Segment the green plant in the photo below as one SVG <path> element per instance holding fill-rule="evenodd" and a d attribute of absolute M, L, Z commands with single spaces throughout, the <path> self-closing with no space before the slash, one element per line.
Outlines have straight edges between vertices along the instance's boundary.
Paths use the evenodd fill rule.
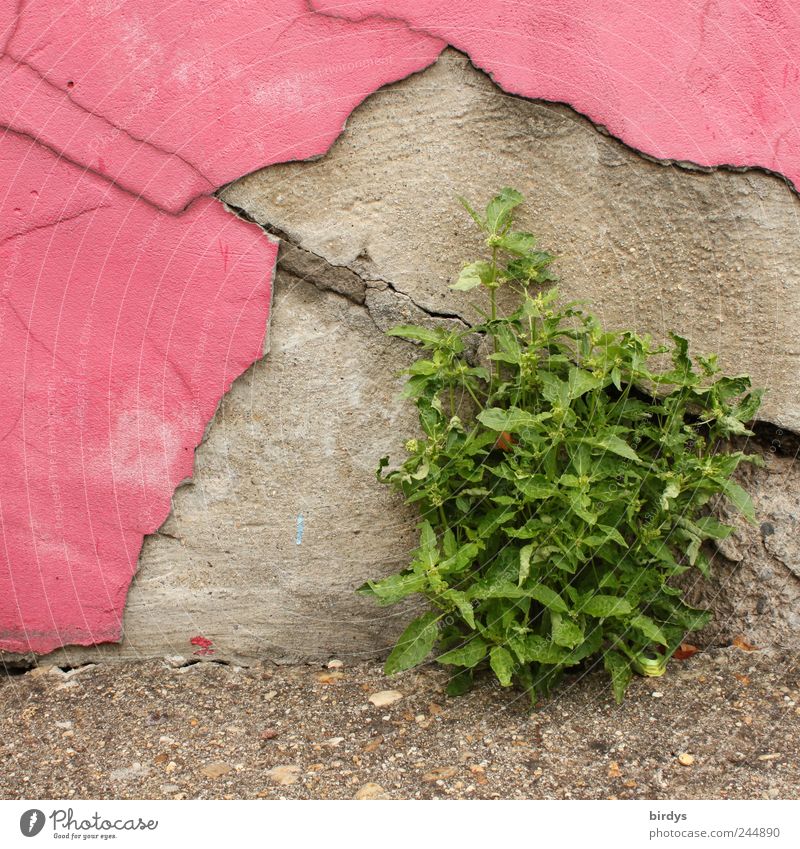
<path fill-rule="evenodd" d="M 732 530 L 708 513 L 709 500 L 723 495 L 754 521 L 751 499 L 730 477 L 740 462 L 757 458 L 728 448 L 728 437 L 750 434 L 745 425 L 759 408 L 761 392 L 751 390 L 749 378 L 720 376 L 714 357 L 689 358 L 687 340 L 673 334 L 671 346 L 655 346 L 650 339 L 630 331 L 608 332 L 577 302 L 558 307 L 556 290 L 531 292 L 550 279 L 551 254 L 537 250 L 534 236 L 513 230 L 513 215 L 523 196 L 508 187 L 490 201 L 482 216 L 463 203 L 485 235 L 491 258 L 466 265 L 452 289 L 488 291 L 488 310 L 478 308 L 481 322 L 465 332 L 410 326 L 395 327 L 389 334 L 419 343 L 426 354 L 407 369 L 406 395 L 417 405 L 423 437 L 406 442 L 407 460 L 383 477 L 389 458 L 381 458 L 377 477 L 400 490 L 421 511 L 420 542 L 411 562 L 401 573 L 365 584 L 359 591 L 387 606 L 415 593 L 425 597 L 432 608 L 410 624 L 385 663 L 389 675 L 421 663 L 436 645 L 438 662 L 454 668 L 448 691 L 455 696 L 470 687 L 475 670 L 488 665 L 504 687 L 517 682 L 535 700 L 550 689 L 566 669 L 601 658 L 620 702 L 633 674 L 660 675 L 687 632 L 705 626 L 709 613 L 688 606 L 670 580 L 692 567 L 709 572 L 703 540 L 725 538 Z M 513 313 L 498 316 L 497 289 L 513 288 L 520 298 Z M 469 351 L 473 334 L 490 350 L 483 366 Z M 658 355 L 667 362 L 658 370 L 651 363 Z"/>

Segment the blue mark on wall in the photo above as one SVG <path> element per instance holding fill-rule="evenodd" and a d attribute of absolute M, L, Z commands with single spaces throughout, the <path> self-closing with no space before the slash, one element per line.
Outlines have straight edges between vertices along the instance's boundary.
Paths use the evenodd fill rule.
<path fill-rule="evenodd" d="M 296 542 L 299 546 L 302 542 L 304 531 L 304 518 L 302 514 L 298 514 L 297 519 Z"/>

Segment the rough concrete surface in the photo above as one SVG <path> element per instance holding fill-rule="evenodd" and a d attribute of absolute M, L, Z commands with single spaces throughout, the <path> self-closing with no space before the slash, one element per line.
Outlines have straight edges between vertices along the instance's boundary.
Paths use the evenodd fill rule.
<path fill-rule="evenodd" d="M 0 797 L 18 799 L 392 798 L 723 799 L 796 799 L 800 790 L 800 682 L 796 658 L 730 649 L 697 655 L 684 662 L 672 662 L 664 679 L 635 679 L 621 708 L 613 704 L 606 676 L 593 672 L 572 676 L 531 714 L 526 698 L 483 681 L 461 700 L 444 697 L 445 671 L 429 668 L 387 680 L 375 664 L 358 663 L 337 668 L 256 666 L 249 669 L 206 663 L 175 669 L 180 660 L 85 667 L 65 672 L 53 667 L 0 679 Z"/>
<path fill-rule="evenodd" d="M 379 611 L 353 591 L 369 577 L 400 568 L 413 544 L 414 515 L 375 477 L 378 456 L 399 451 L 404 435 L 415 431 L 413 412 L 398 396 L 402 384 L 397 372 L 414 354 L 409 344 L 387 338 L 377 330 L 365 308 L 280 269 L 276 277 L 270 349 L 265 359 L 252 367 L 226 396 L 196 455 L 194 478 L 175 492 L 172 514 L 159 533 L 146 539 L 139 572 L 128 597 L 123 646 L 95 650 L 125 657 L 195 651 L 189 640 L 198 635 L 213 642 L 212 650 L 222 657 L 265 657 L 286 661 L 338 652 L 346 656 L 369 656 L 397 634 L 409 610 Z M 63 657 L 85 656 L 66 648 Z"/>
<path fill-rule="evenodd" d="M 691 601 L 714 612 L 713 620 L 702 633 L 692 638 L 692 642 L 708 645 L 726 645 L 739 637 L 756 646 L 781 646 L 797 651 L 800 647 L 800 535 L 797 530 L 800 519 L 800 470 L 796 457 L 773 454 L 759 446 L 747 446 L 765 460 L 765 467 L 741 466 L 736 479 L 752 494 L 757 518 L 756 525 L 748 523 L 741 514 L 721 500 L 716 506 L 716 511 L 723 521 L 734 526 L 735 532 L 725 540 L 716 543 L 716 551 L 712 553 L 712 575 L 706 580 L 694 571 L 683 578 Z"/>

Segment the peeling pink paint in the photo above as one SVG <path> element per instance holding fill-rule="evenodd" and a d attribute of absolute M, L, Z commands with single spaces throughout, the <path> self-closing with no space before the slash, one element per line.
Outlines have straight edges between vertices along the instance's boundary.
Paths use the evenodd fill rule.
<path fill-rule="evenodd" d="M 800 189 L 800 6 L 787 0 L 739 0 L 732 2 L 681 0 L 657 4 L 637 3 L 630 0 L 468 0 L 455 4 L 447 0 L 309 0 L 315 10 L 353 21 L 380 18 L 404 22 L 421 36 L 437 37 L 465 52 L 506 91 L 527 97 L 568 103 L 632 147 L 662 159 L 683 160 L 703 165 L 759 166 L 783 174 Z"/>
<path fill-rule="evenodd" d="M 173 488 L 192 472 L 193 451 L 222 394 L 262 350 L 276 248 L 256 228 L 230 216 L 208 195 L 219 185 L 270 163 L 310 157 L 327 151 L 354 107 L 378 87 L 430 65 L 447 42 L 463 50 L 509 92 L 568 103 L 634 147 L 661 158 L 770 168 L 800 185 L 799 13 L 780 0 L 744 0 L 736 4 L 676 2 L 652 8 L 619 0 L 552 0 L 536 2 L 413 0 L 177 0 L 169 5 L 150 0 L 0 0 L 0 264 L 0 351 L 3 406 L 0 410 L 0 458 L 5 476 L 0 498 L 0 650 L 45 652 L 68 643 L 88 644 L 119 639 L 125 598 L 144 535 L 155 530 L 168 514 Z"/>
<path fill-rule="evenodd" d="M 191 638 L 189 641 L 192 646 L 198 646 L 197 650 L 192 653 L 195 655 L 212 655 L 216 653 L 216 651 L 213 647 L 213 641 L 201 635 L 198 635 Z"/>
<path fill-rule="evenodd" d="M 0 331 L 2 406 L 0 410 L 0 462 L 5 474 L 0 500 L 0 647 L 7 650 L 45 652 L 64 643 L 86 644 L 119 639 L 126 591 L 135 571 L 143 535 L 155 531 L 167 516 L 174 487 L 192 473 L 193 453 L 218 402 L 235 378 L 261 355 L 276 246 L 210 198 L 196 200 L 180 218 L 158 211 L 20 136 L 5 135 L 0 166 L 12 189 L 2 201 Z"/>
<path fill-rule="evenodd" d="M 277 162 L 311 157 L 327 151 L 356 105 L 379 87 L 429 65 L 445 45 L 437 39 L 413 34 L 402 23 L 379 21 L 355 24 L 314 14 L 303 0 L 181 0 L 167 4 L 156 0 L 75 3 L 64 0 L 28 0 L 6 50 L 6 67 L 0 70 L 0 123 L 29 132 L 73 161 L 105 175 L 169 211 L 179 211 L 193 198 L 258 168 Z"/>

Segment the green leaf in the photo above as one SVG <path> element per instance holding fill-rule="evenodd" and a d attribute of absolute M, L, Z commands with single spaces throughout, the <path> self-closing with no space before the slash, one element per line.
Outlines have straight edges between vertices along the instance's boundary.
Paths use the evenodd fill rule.
<path fill-rule="evenodd" d="M 461 591 L 453 589 L 448 589 L 442 593 L 442 598 L 446 601 L 451 602 L 456 608 L 464 620 L 472 629 L 476 629 L 476 624 L 474 616 L 474 609 L 470 601 L 465 593 Z"/>
<path fill-rule="evenodd" d="M 559 665 L 568 655 L 566 650 L 543 638 L 537 635 L 529 635 L 525 640 L 525 650 L 527 662 L 533 662 L 548 665 Z"/>
<path fill-rule="evenodd" d="M 674 499 L 679 495 L 681 490 L 680 485 L 677 481 L 671 480 L 667 484 L 660 498 L 660 505 L 663 510 L 668 510 L 670 505 L 670 501 Z"/>
<path fill-rule="evenodd" d="M 708 538 L 719 539 L 726 539 L 735 530 L 734 527 L 720 522 L 714 516 L 706 516 L 698 518 L 695 523 L 697 527 L 704 536 Z"/>
<path fill-rule="evenodd" d="M 438 635 L 437 614 L 429 611 L 413 621 L 406 629 L 387 659 L 384 667 L 385 675 L 392 675 L 420 664 L 432 650 Z"/>
<path fill-rule="evenodd" d="M 651 619 L 643 614 L 639 614 L 630 620 L 630 624 L 641 632 L 650 640 L 661 645 L 668 646 L 668 641 L 660 627 Z"/>
<path fill-rule="evenodd" d="M 611 540 L 626 548 L 628 547 L 628 543 L 616 528 L 604 525 L 597 525 L 598 529 L 603 531 L 606 536 L 606 540 Z"/>
<path fill-rule="evenodd" d="M 632 610 L 631 604 L 625 599 L 607 595 L 599 594 L 588 597 L 580 606 L 580 612 L 599 618 L 605 618 L 630 614 Z"/>
<path fill-rule="evenodd" d="M 468 669 L 463 669 L 451 677 L 448 682 L 446 688 L 446 693 L 448 696 L 455 697 L 463 695 L 471 689 L 474 684 L 472 670 Z"/>
<path fill-rule="evenodd" d="M 564 601 L 558 593 L 543 584 L 540 584 L 526 590 L 526 595 L 538 601 L 549 609 L 559 613 L 564 613 L 568 612 L 568 607 Z"/>
<path fill-rule="evenodd" d="M 370 581 L 360 587 L 357 591 L 360 594 L 376 598 L 381 605 L 391 605 L 412 594 L 422 592 L 428 587 L 428 582 L 425 576 L 409 573 L 400 573 L 376 582 Z"/>
<path fill-rule="evenodd" d="M 516 665 L 512 656 L 508 650 L 500 646 L 493 646 L 490 652 L 490 665 L 502 687 L 506 687 L 511 685 L 513 672 Z"/>
<path fill-rule="evenodd" d="M 536 237 L 529 233 L 512 231 L 505 234 L 501 241 L 499 246 L 509 252 L 521 256 L 525 256 L 535 247 L 536 241 Z"/>
<path fill-rule="evenodd" d="M 485 222 L 472 207 L 466 199 L 457 195 L 457 199 L 466 210 L 479 228 L 485 230 L 487 226 Z"/>
<path fill-rule="evenodd" d="M 551 617 L 551 630 L 553 642 L 557 645 L 571 649 L 583 643 L 585 637 L 583 632 L 579 625 L 568 618 L 563 617 L 554 612 Z"/>
<path fill-rule="evenodd" d="M 569 405 L 570 399 L 570 388 L 568 382 L 562 380 L 554 374 L 543 370 L 539 375 L 539 378 L 542 383 L 542 394 L 544 398 L 554 406 L 559 406 L 566 409 Z"/>
<path fill-rule="evenodd" d="M 570 399 L 576 399 L 589 391 L 598 388 L 603 382 L 585 370 L 575 367 L 570 367 L 568 376 L 569 396 Z"/>
<path fill-rule="evenodd" d="M 462 269 L 456 282 L 450 285 L 450 288 L 457 291 L 469 291 L 481 285 L 485 285 L 494 279 L 494 271 L 490 263 L 483 261 L 477 261 L 467 265 Z"/>
<path fill-rule="evenodd" d="M 530 572 L 530 566 L 531 556 L 534 550 L 535 546 L 531 544 L 521 547 L 519 554 L 520 565 L 519 563 L 518 583 L 521 586 L 527 578 Z"/>
<path fill-rule="evenodd" d="M 523 196 L 513 188 L 506 187 L 490 201 L 486 208 L 486 225 L 491 233 L 501 232 L 510 222 L 512 210 L 524 201 Z"/>
<path fill-rule="evenodd" d="M 545 420 L 551 417 L 551 413 L 532 414 L 513 406 L 507 409 L 493 407 L 484 410 L 476 417 L 482 424 L 492 430 L 501 432 L 516 433 L 525 429 L 536 428 Z"/>
<path fill-rule="evenodd" d="M 414 341 L 418 341 L 430 346 L 436 346 L 442 343 L 443 337 L 441 333 L 424 327 L 412 325 L 400 325 L 386 331 L 386 335 L 403 338 Z"/>
<path fill-rule="evenodd" d="M 617 703 L 621 705 L 628 687 L 632 678 L 631 664 L 627 657 L 616 651 L 607 651 L 604 656 L 604 666 L 611 676 L 613 692 Z"/>
<path fill-rule="evenodd" d="M 622 439 L 615 435 L 607 435 L 600 439 L 588 440 L 598 447 L 602 448 L 625 458 L 638 462 L 640 458 L 634 450 Z"/>
<path fill-rule="evenodd" d="M 464 645 L 449 651 L 439 656 L 437 659 L 439 663 L 470 668 L 474 667 L 483 660 L 487 653 L 487 644 L 481 636 L 476 636 Z"/>
<path fill-rule="evenodd" d="M 526 499 L 533 500 L 543 500 L 560 494 L 557 486 L 547 482 L 546 476 L 540 475 L 530 479 L 519 479 L 514 482 L 516 489 L 524 495 Z"/>
<path fill-rule="evenodd" d="M 728 480 L 724 482 L 724 495 L 742 512 L 749 522 L 755 524 L 756 518 L 753 503 L 747 492 L 740 486 L 732 481 Z"/>

